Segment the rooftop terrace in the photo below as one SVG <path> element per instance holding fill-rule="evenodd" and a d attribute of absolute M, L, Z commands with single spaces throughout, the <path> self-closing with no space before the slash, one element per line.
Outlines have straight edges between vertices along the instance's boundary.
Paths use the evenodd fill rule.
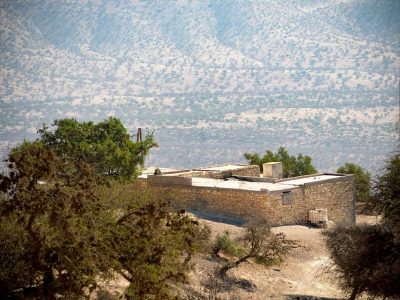
<path fill-rule="evenodd" d="M 228 165 L 216 166 L 203 168 L 199 168 L 192 170 L 181 170 L 165 168 L 160 168 L 162 175 L 154 175 L 155 168 L 147 168 L 139 178 L 150 178 L 164 184 L 175 185 L 187 185 L 199 187 L 208 187 L 226 189 L 231 189 L 251 191 L 269 192 L 293 190 L 302 186 L 325 181 L 339 179 L 350 175 L 340 174 L 317 174 L 291 178 L 283 179 L 264 178 L 260 176 L 238 176 L 230 175 L 229 171 L 242 170 L 251 166 L 230 164 Z M 227 177 L 217 177 L 222 174 L 228 174 Z"/>

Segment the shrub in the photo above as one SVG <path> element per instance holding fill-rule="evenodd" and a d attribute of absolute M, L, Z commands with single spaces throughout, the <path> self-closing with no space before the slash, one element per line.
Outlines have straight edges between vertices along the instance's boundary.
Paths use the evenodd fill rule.
<path fill-rule="evenodd" d="M 285 255 L 288 251 L 287 247 L 275 234 L 271 232 L 271 228 L 267 221 L 262 219 L 256 219 L 246 223 L 246 232 L 243 240 L 245 244 L 245 247 L 243 252 L 235 262 L 229 262 L 220 268 L 219 274 L 222 278 L 226 277 L 226 272 L 230 269 L 238 266 L 249 259 L 253 258 L 257 261 L 269 265 L 273 263 L 273 262 L 282 261 Z"/>
<path fill-rule="evenodd" d="M 242 255 L 244 251 L 244 249 L 238 245 L 230 238 L 230 234 L 229 231 L 225 231 L 223 235 L 218 235 L 215 240 L 212 250 L 212 254 L 215 256 L 218 256 L 219 252 L 223 252 L 231 256 L 237 256 L 235 257 Z"/>
<path fill-rule="evenodd" d="M 325 232 L 327 239 L 327 246 L 335 266 L 335 272 L 344 291 L 350 293 L 350 299 L 354 299 L 359 294 L 365 292 L 375 297 L 396 297 L 400 296 L 398 285 L 400 281 L 400 264 L 399 251 L 396 245 L 393 233 L 382 225 L 354 225 L 349 227 L 339 226 Z"/>
<path fill-rule="evenodd" d="M 336 268 L 335 269 L 343 289 L 351 294 L 350 299 L 355 299 L 357 295 L 364 292 L 375 298 L 380 297 L 398 299 L 400 295 L 399 285 L 400 281 L 400 169 L 400 156 L 398 152 L 388 160 L 383 174 L 376 179 L 373 189 L 373 195 L 374 203 L 382 214 L 381 224 L 375 225 L 355 225 L 347 227 L 340 226 L 324 232 L 327 237 L 327 246 Z"/>

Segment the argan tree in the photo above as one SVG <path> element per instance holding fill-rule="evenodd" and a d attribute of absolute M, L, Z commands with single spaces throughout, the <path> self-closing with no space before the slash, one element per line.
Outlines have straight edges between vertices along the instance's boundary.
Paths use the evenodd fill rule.
<path fill-rule="evenodd" d="M 201 247 L 201 243 L 208 238 L 208 230 L 182 212 L 171 212 L 168 204 L 165 200 L 151 195 L 147 195 L 136 186 L 100 174 L 84 159 L 76 155 L 73 159 L 65 153 L 59 152 L 38 142 L 31 143 L 26 142 L 12 151 L 6 161 L 9 170 L 0 177 L 0 299 L 54 299 L 60 297 L 68 299 L 77 299 L 89 296 L 100 283 L 105 283 L 119 273 L 130 282 L 126 294 L 127 299 L 167 299 L 175 297 L 173 285 L 184 281 L 191 255 Z M 136 193 L 129 193 L 131 188 Z"/>
<path fill-rule="evenodd" d="M 264 163 L 273 162 L 282 162 L 283 168 L 283 177 L 285 178 L 304 175 L 314 174 L 317 172 L 316 168 L 312 165 L 312 161 L 311 157 L 298 154 L 297 157 L 289 154 L 287 150 L 283 147 L 280 147 L 275 154 L 268 149 L 262 158 L 258 153 L 245 153 L 244 156 L 248 161 L 252 165 L 259 165 L 262 172 Z"/>
<path fill-rule="evenodd" d="M 138 167 L 143 165 L 145 157 L 151 148 L 157 147 L 152 134 L 147 134 L 143 141 L 135 142 L 131 140 L 131 137 L 119 119 L 112 117 L 98 123 L 88 122 L 79 122 L 74 119 L 62 119 L 54 121 L 52 130 L 45 126 L 37 132 L 40 134 L 39 140 L 48 149 L 54 149 L 58 155 L 64 154 L 72 159 L 78 158 L 82 159 L 92 166 L 98 174 L 116 177 L 123 177 L 128 178 L 138 174 Z"/>
<path fill-rule="evenodd" d="M 114 246 L 112 248 L 115 252 L 115 259 L 118 263 L 115 271 L 122 275 L 130 284 L 125 295 L 129 299 L 165 299 L 176 298 L 171 285 L 186 281 L 186 274 L 190 267 L 189 263 L 193 253 L 197 252 L 206 244 L 210 233 L 208 227 L 203 226 L 182 211 L 174 212 L 170 211 L 168 202 L 153 195 L 139 190 L 133 185 L 126 186 L 122 183 L 115 183 L 111 192 L 111 196 L 118 205 L 118 214 L 112 232 L 111 241 Z M 106 188 L 103 192 L 110 193 Z M 127 192 L 131 196 L 126 196 Z"/>
<path fill-rule="evenodd" d="M 383 174 L 377 177 L 374 183 L 373 192 L 373 199 L 377 206 L 379 211 L 382 215 L 382 224 L 390 229 L 395 234 L 397 242 L 400 242 L 400 155 L 398 151 L 397 154 L 393 155 L 387 162 Z"/>
<path fill-rule="evenodd" d="M 363 205 L 363 208 L 368 209 L 372 209 L 373 203 L 371 203 L 371 177 L 370 173 L 365 170 L 360 166 L 356 164 L 352 163 L 346 163 L 346 164 L 338 168 L 336 172 L 346 174 L 353 174 L 355 180 L 356 200 L 359 204 Z"/>
<path fill-rule="evenodd" d="M 10 168 L 9 176 L 1 176 L 0 225 L 0 248 L 0 298 L 15 298 L 52 299 L 58 295 L 75 298 L 96 287 L 96 277 L 100 275 L 104 278 L 109 277 L 110 264 L 107 256 L 101 250 L 103 245 L 107 243 L 103 231 L 111 220 L 102 208 L 102 200 L 95 196 L 95 190 L 99 180 L 89 165 L 81 160 L 70 161 L 56 155 L 53 150 L 48 150 L 39 142 L 32 143 L 24 142 L 21 146 L 13 150 L 6 162 Z"/>
<path fill-rule="evenodd" d="M 335 271 L 343 289 L 349 293 L 351 299 L 355 299 L 359 294 L 366 293 L 374 299 L 398 299 L 400 295 L 400 216 L 400 155 L 397 154 L 390 158 L 382 175 L 378 177 L 374 184 L 373 193 L 374 202 L 382 214 L 382 221 L 376 225 L 354 225 L 349 227 L 339 226 L 329 230 L 325 233 L 327 237 L 327 246 L 335 267 Z"/>

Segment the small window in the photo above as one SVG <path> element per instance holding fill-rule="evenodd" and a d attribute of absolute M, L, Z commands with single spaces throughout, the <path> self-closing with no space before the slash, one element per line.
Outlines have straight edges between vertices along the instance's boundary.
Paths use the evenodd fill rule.
<path fill-rule="evenodd" d="M 292 192 L 288 191 L 289 192 L 283 192 L 282 195 L 282 204 L 285 205 L 290 205 L 292 202 Z"/>

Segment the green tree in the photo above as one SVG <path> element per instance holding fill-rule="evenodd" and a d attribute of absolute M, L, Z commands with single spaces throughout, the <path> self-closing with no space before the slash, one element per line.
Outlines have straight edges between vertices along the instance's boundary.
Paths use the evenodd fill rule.
<path fill-rule="evenodd" d="M 338 226 L 325 232 L 327 239 L 327 247 L 335 267 L 334 269 L 340 284 L 344 291 L 348 292 L 350 296 L 349 299 L 354 299 L 360 294 L 364 292 L 375 298 L 373 299 L 392 297 L 395 299 L 400 296 L 398 286 L 400 279 L 400 269 L 399 246 L 396 242 L 392 232 L 380 224 L 376 225 L 355 225 L 347 227 L 343 226 Z"/>
<path fill-rule="evenodd" d="M 227 263 L 220 268 L 219 274 L 222 278 L 226 278 L 227 274 L 227 271 L 238 266 L 242 263 L 252 258 L 256 259 L 259 262 L 266 264 L 270 264 L 282 261 L 284 257 L 287 253 L 289 248 L 271 231 L 271 226 L 264 220 L 260 219 L 256 219 L 246 224 L 246 233 L 243 240 L 245 244 L 243 249 L 238 250 L 235 254 L 239 256 L 237 260 Z"/>
<path fill-rule="evenodd" d="M 259 165 L 262 172 L 263 168 L 263 163 L 274 162 L 282 162 L 283 168 L 283 177 L 285 178 L 305 175 L 314 174 L 318 171 L 315 168 L 312 164 L 312 159 L 308 156 L 303 156 L 302 154 L 298 154 L 297 157 L 289 154 L 287 150 L 283 147 L 280 147 L 275 154 L 270 150 L 266 151 L 262 158 L 258 153 L 245 153 L 244 156 L 248 161 L 252 165 Z"/>
<path fill-rule="evenodd" d="M 400 186 L 400 155 L 396 154 L 389 159 L 382 175 L 378 176 L 373 187 L 373 201 L 382 214 L 382 221 L 376 225 L 355 225 L 348 227 L 342 226 L 336 227 L 326 232 L 328 249 L 335 265 L 335 269 L 342 286 L 350 295 L 350 299 L 354 299 L 360 294 L 365 292 L 375 299 L 379 297 L 396 299 L 400 297 L 399 285 L 400 281 Z"/>
<path fill-rule="evenodd" d="M 353 174 L 355 179 L 356 201 L 363 204 L 367 208 L 371 206 L 371 177 L 370 173 L 365 170 L 360 166 L 356 164 L 347 162 L 344 166 L 342 166 L 337 169 L 337 173 L 349 174 Z"/>
<path fill-rule="evenodd" d="M 138 190 L 136 185 L 127 185 L 123 183 L 115 183 L 111 191 L 106 188 L 102 192 L 111 196 L 117 204 L 118 217 L 115 221 L 111 234 L 111 239 L 115 253 L 114 259 L 118 262 L 115 271 L 119 273 L 130 283 L 126 293 L 127 299 L 166 299 L 175 298 L 175 294 L 171 284 L 185 282 L 192 254 L 202 249 L 207 242 L 210 233 L 208 227 L 203 226 L 182 211 L 170 212 L 169 205 L 165 200 L 160 200 L 157 196 Z"/>
<path fill-rule="evenodd" d="M 64 154 L 73 159 L 78 157 L 84 160 L 94 167 L 98 174 L 116 177 L 130 177 L 138 175 L 139 167 L 143 166 L 144 160 L 150 149 L 158 146 L 155 142 L 152 134 L 147 134 L 142 142 L 133 142 L 129 134 L 119 119 L 112 117 L 96 124 L 92 122 L 79 122 L 74 119 L 62 119 L 54 121 L 53 125 L 55 128 L 52 132 L 45 126 L 37 132 L 41 135 L 38 140 L 44 144 L 46 148 L 55 150 L 58 155 Z"/>
<path fill-rule="evenodd" d="M 373 199 L 382 215 L 382 223 L 393 231 L 399 244 L 400 242 L 400 155 L 398 152 L 388 160 L 382 175 L 378 176 L 374 183 L 373 192 Z"/>
<path fill-rule="evenodd" d="M 1 176 L 0 225 L 0 243 L 6 247 L 0 247 L 0 298 L 16 297 L 37 299 L 42 298 L 48 299 L 60 294 L 71 298 L 75 298 L 96 287 L 96 276 L 101 275 L 106 278 L 111 265 L 99 249 L 106 241 L 102 232 L 110 217 L 100 209 L 102 200 L 94 195 L 98 180 L 89 165 L 81 160 L 70 161 L 57 156 L 53 150 L 48 150 L 39 142 L 32 143 L 24 142 L 21 146 L 13 150 L 7 162 L 11 168 L 9 177 Z"/>
<path fill-rule="evenodd" d="M 126 292 L 127 299 L 167 299 L 175 297 L 171 285 L 184 281 L 192 253 L 199 250 L 202 242 L 208 239 L 208 230 L 182 212 L 176 213 L 170 212 L 168 203 L 163 199 L 146 194 L 135 185 L 99 176 L 85 160 L 77 156 L 72 159 L 66 155 L 57 155 L 55 150 L 46 148 L 41 142 L 24 142 L 21 146 L 13 150 L 6 161 L 9 168 L 7 174 L 0 175 L 0 298 L 43 299 L 54 299 L 58 297 L 77 299 L 86 297 L 102 282 L 112 278 L 118 273 L 124 276 L 130 284 Z"/>

